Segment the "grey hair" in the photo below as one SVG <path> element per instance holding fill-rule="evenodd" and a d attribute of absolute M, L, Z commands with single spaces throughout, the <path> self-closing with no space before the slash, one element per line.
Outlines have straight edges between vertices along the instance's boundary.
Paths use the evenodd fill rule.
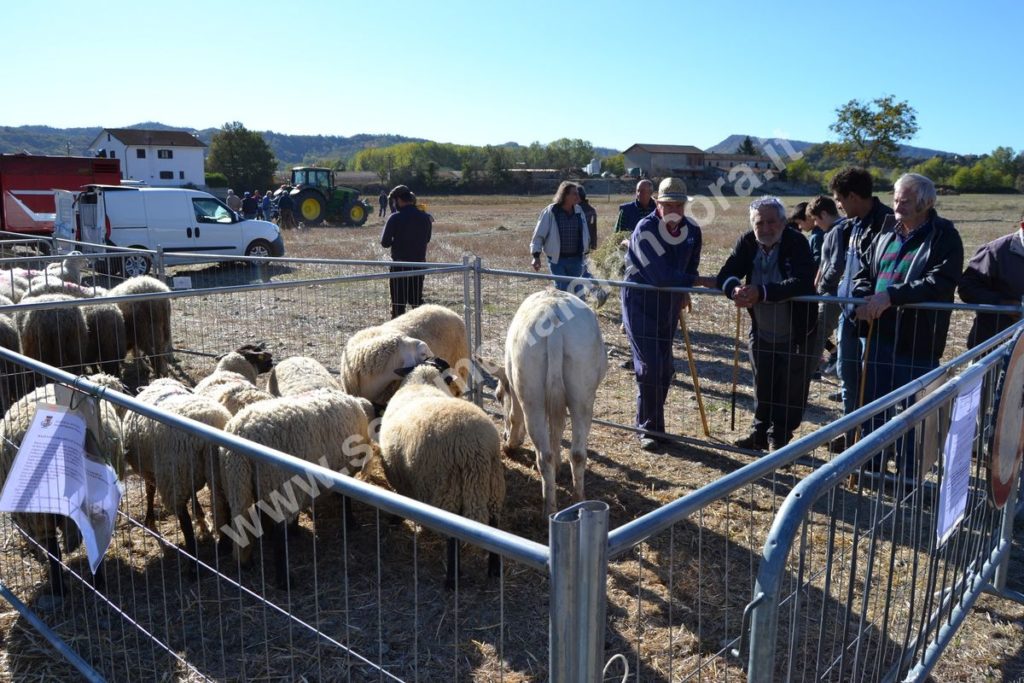
<path fill-rule="evenodd" d="M 786 222 L 787 218 L 786 208 L 780 199 L 774 196 L 765 196 L 755 200 L 750 204 L 749 211 L 749 220 L 752 227 L 761 208 L 770 206 L 775 208 L 781 221 Z"/>
<path fill-rule="evenodd" d="M 570 189 L 574 189 L 578 187 L 576 183 L 569 181 L 562 181 L 558 187 L 553 198 L 553 204 L 557 205 L 561 205 Z"/>
<path fill-rule="evenodd" d="M 653 194 L 654 186 L 653 182 L 649 179 L 642 179 L 637 183 L 636 187 L 636 191 L 639 191 L 641 187 L 645 185 L 649 186 Z"/>
<path fill-rule="evenodd" d="M 933 208 L 937 198 L 937 194 L 935 186 L 932 180 L 922 175 L 914 173 L 908 173 L 899 177 L 894 186 L 894 191 L 900 188 L 903 188 L 913 193 L 915 200 L 915 208 L 917 212 L 926 211 Z"/>

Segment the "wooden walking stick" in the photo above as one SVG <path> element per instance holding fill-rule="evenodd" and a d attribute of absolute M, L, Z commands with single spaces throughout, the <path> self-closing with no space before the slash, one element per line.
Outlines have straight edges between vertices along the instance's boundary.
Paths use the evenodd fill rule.
<path fill-rule="evenodd" d="M 736 310 L 736 320 L 734 350 L 732 384 L 731 407 L 731 430 L 735 432 L 738 376 L 739 354 L 741 323 L 741 312 L 738 307 Z"/>
<path fill-rule="evenodd" d="M 710 438 L 710 432 L 704 406 L 696 367 L 692 352 L 691 344 L 686 321 L 686 314 L 685 309 L 680 311 L 679 323 L 682 331 L 688 359 L 689 366 L 704 433 L 706 437 Z"/>
<path fill-rule="evenodd" d="M 870 355 L 872 334 L 875 320 L 868 320 L 868 330 L 865 342 L 864 356 L 862 363 L 862 371 L 860 379 L 859 394 L 857 408 L 863 407 L 866 388 L 869 354 Z M 858 424 L 855 431 L 854 438 L 854 443 L 857 443 L 861 437 L 862 425 Z"/>

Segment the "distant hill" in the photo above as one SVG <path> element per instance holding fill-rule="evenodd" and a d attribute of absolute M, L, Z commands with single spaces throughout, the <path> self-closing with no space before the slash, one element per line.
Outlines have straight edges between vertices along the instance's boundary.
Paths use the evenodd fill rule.
<path fill-rule="evenodd" d="M 323 159 L 350 158 L 364 148 L 383 147 L 406 142 L 425 142 L 425 139 L 395 135 L 358 134 L 350 137 L 330 135 L 293 135 L 268 131 L 260 131 L 279 161 L 286 166 Z M 63 129 L 46 126 L 30 126 L 8 127 L 0 126 L 0 153 L 15 153 L 25 151 L 34 154 L 71 155 L 86 155 L 89 145 L 101 131 L 102 127 L 88 127 Z M 181 130 L 194 133 L 207 145 L 219 128 L 196 129 L 170 126 L 156 122 L 146 122 L 124 127 L 158 130 Z M 602 157 L 618 154 L 618 150 L 598 147 L 594 149 L 595 156 Z M 519 143 L 507 142 L 499 146 L 520 147 Z"/>
<path fill-rule="evenodd" d="M 900 156 L 909 159 L 928 159 L 934 156 L 947 157 L 959 156 L 955 153 L 906 145 L 900 145 Z M 746 134 L 733 134 L 711 147 L 707 148 L 705 152 L 718 153 L 734 153 L 747 136 Z M 787 140 L 797 152 L 803 152 L 809 147 L 818 143 L 795 140 Z M 751 135 L 750 136 L 756 148 L 761 149 L 757 136 Z"/>

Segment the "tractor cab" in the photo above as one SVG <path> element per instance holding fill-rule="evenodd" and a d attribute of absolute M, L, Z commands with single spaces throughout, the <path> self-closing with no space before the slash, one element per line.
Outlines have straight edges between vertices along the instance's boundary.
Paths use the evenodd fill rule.
<path fill-rule="evenodd" d="M 293 167 L 291 174 L 291 183 L 293 188 L 290 193 L 294 200 L 297 219 L 306 226 L 318 226 L 326 220 L 338 223 L 360 226 L 366 222 L 371 207 L 359 198 L 359 193 L 354 189 L 335 185 L 334 170 L 314 167 Z"/>

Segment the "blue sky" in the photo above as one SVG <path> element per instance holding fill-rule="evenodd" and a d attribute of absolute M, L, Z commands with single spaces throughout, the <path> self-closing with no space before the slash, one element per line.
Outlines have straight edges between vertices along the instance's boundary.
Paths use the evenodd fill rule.
<path fill-rule="evenodd" d="M 390 133 L 468 144 L 548 142 L 559 137 L 582 137 L 596 145 L 623 149 L 636 141 L 711 146 L 733 132 L 817 141 L 829 139 L 835 108 L 852 98 L 869 99 L 891 93 L 917 109 L 920 131 L 910 144 L 962 153 L 985 153 L 999 145 L 1024 148 L 1022 71 L 1024 3 L 1011 1 L 826 3 L 803 0 L 784 2 L 599 1 L 573 4 L 534 2 L 302 2 L 90 2 L 9 2 L 4 8 L 3 44 L 7 60 L 0 103 L 0 125 L 121 126 L 149 120 L 201 129 L 237 120 L 251 129 L 300 134 Z"/>

